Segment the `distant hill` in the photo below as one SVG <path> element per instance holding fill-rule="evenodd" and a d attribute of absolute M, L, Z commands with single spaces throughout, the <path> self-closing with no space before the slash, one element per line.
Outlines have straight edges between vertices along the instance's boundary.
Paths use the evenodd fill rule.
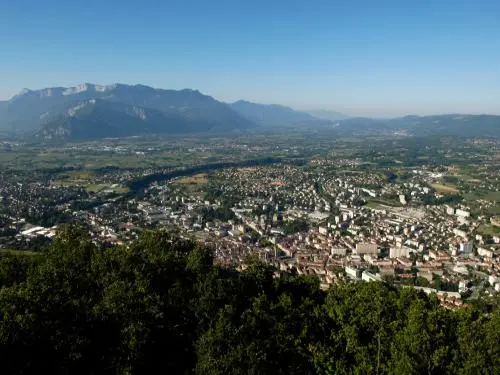
<path fill-rule="evenodd" d="M 294 110 L 288 107 L 280 105 L 272 104 L 271 105 L 254 103 L 242 100 L 229 104 L 236 112 L 250 121 L 262 126 L 287 126 L 314 123 L 314 122 L 318 123 L 325 122 L 320 119 L 315 117 L 308 113 Z"/>
<path fill-rule="evenodd" d="M 168 117 L 169 121 L 165 129 L 176 132 L 191 131 L 224 130 L 253 128 L 255 124 L 238 114 L 228 105 L 218 101 L 195 90 L 169 90 L 157 89 L 142 85 L 129 85 L 119 84 L 104 86 L 86 83 L 75 87 L 66 88 L 62 87 L 47 88 L 40 90 L 25 90 L 8 101 L 0 102 L 0 130 L 32 133 L 42 128 L 46 129 L 53 127 L 53 122 L 63 119 L 72 122 L 76 120 L 72 117 L 68 118 L 66 112 L 71 107 L 92 99 L 99 100 L 97 106 L 100 111 L 92 112 L 95 117 L 106 105 L 100 101 L 115 103 L 120 103 L 124 105 L 121 109 L 115 106 L 111 112 L 106 112 L 106 118 L 101 120 L 113 124 L 113 129 L 119 129 L 121 117 L 117 116 L 125 106 L 133 106 L 147 110 L 156 110 Z M 112 119 L 111 115 L 117 115 L 116 119 Z M 172 122 L 176 118 L 177 125 Z M 79 128 L 84 126 L 79 124 Z M 187 122 L 190 126 L 186 127 Z"/>
<path fill-rule="evenodd" d="M 341 120 L 347 119 L 349 116 L 342 113 L 336 111 L 322 110 L 310 110 L 306 112 L 313 116 L 320 119 L 336 121 Z"/>
<path fill-rule="evenodd" d="M 357 134 L 362 133 L 366 134 L 383 132 L 388 133 L 399 133 L 417 136 L 442 135 L 448 135 L 466 137 L 500 137 L 500 116 L 492 115 L 473 115 L 447 114 L 446 115 L 424 116 L 408 116 L 390 119 L 351 118 L 339 121 L 336 128 L 340 133 L 349 134 Z"/>

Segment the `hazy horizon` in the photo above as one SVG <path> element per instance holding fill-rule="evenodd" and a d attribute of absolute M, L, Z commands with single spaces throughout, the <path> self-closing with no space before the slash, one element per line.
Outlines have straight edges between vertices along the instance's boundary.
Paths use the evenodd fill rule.
<path fill-rule="evenodd" d="M 500 80 L 500 33 L 500 3 L 488 0 L 405 4 L 394 1 L 354 1 L 344 5 L 326 1 L 302 3 L 256 1 L 246 4 L 218 1 L 211 2 L 193 1 L 188 4 L 151 1 L 129 4 L 116 1 L 67 4 L 49 0 L 45 2 L 30 1 L 28 13 L 25 4 L 13 3 L 0 12 L 0 41 L 3 51 L 0 63 L 0 100 L 6 100 L 25 88 L 36 89 L 58 86 L 73 86 L 86 82 L 106 84 L 121 82 L 171 89 L 193 88 L 224 102 L 232 102 L 241 99 L 264 104 L 281 104 L 300 110 L 331 110 L 354 116 L 398 117 L 411 114 L 420 115 L 451 113 L 483 114 L 499 114 Z"/>
<path fill-rule="evenodd" d="M 324 111 L 338 112 L 351 117 L 360 117 L 385 118 L 402 117 L 412 115 L 426 116 L 450 114 L 465 115 L 500 115 L 500 111 L 488 113 L 489 112 L 468 112 L 460 111 L 456 112 L 450 111 L 439 111 L 418 113 L 412 112 L 389 114 L 380 114 L 376 108 L 371 110 L 361 111 L 355 108 L 347 108 L 343 109 L 339 107 L 332 108 L 299 106 L 291 105 L 285 103 L 271 102 L 265 102 L 257 100 L 251 100 L 246 97 L 241 97 L 227 100 L 214 96 L 207 92 L 194 87 L 159 87 L 151 84 L 146 85 L 158 89 L 169 89 L 178 90 L 187 89 L 198 90 L 203 94 L 212 96 L 217 100 L 228 103 L 232 103 L 239 100 L 243 100 L 258 104 L 271 105 L 283 105 L 299 111 L 307 112 Z M 9 100 L 21 92 L 26 89 L 33 91 L 42 90 L 51 87 L 75 87 L 84 83 L 105 86 L 117 84 L 134 85 L 140 84 L 145 85 L 144 83 L 136 83 L 116 82 L 105 84 L 98 82 L 92 82 L 88 81 L 81 82 L 74 84 L 65 84 L 34 88 L 25 87 L 6 98 L 0 98 L 1 101 Z"/>

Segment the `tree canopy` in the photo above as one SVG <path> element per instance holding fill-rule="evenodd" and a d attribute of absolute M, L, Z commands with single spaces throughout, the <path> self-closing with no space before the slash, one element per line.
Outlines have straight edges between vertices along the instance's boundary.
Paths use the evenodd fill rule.
<path fill-rule="evenodd" d="M 4 374 L 56 373 L 87 374 L 132 374 L 153 373 L 200 374 L 500 374 L 500 310 L 469 307 L 456 311 L 443 309 L 435 296 L 425 296 L 410 288 L 398 289 L 382 283 L 336 284 L 324 293 L 315 277 L 277 271 L 255 259 L 248 260 L 245 271 L 239 272 L 213 265 L 212 250 L 168 232 L 148 232 L 131 245 L 100 249 L 83 230 L 72 226 L 62 229 L 49 249 L 38 255 L 6 255 L 0 257 L 0 357 Z"/>

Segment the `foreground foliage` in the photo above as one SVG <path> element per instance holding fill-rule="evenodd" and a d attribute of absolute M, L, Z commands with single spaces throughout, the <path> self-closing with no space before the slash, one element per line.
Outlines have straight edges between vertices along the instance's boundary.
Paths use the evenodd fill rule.
<path fill-rule="evenodd" d="M 500 373 L 500 312 L 498 308 L 488 311 L 487 306 L 480 310 L 471 307 L 455 312 L 443 309 L 435 298 L 422 295 L 411 289 L 398 290 L 380 283 L 334 285 L 327 293 L 320 290 L 316 278 L 285 273 L 276 278 L 273 269 L 255 260 L 241 273 L 213 266 L 211 251 L 165 232 L 151 232 L 129 247 L 97 249 L 86 234 L 72 226 L 62 231 L 46 253 L 30 257 L 9 255 L 0 259 L 0 358 L 4 374 L 50 373 L 97 374 L 175 373 L 222 374 L 496 374 Z"/>

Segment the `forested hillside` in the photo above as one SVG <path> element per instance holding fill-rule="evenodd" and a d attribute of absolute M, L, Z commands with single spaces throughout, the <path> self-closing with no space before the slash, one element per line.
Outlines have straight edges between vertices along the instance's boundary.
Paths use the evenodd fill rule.
<path fill-rule="evenodd" d="M 381 283 L 345 284 L 334 285 L 328 292 L 321 291 L 315 278 L 284 273 L 278 274 L 271 268 L 255 260 L 249 260 L 247 269 L 240 273 L 213 265 L 210 250 L 165 232 L 151 232 L 129 247 L 97 248 L 83 231 L 73 226 L 61 231 L 49 250 L 39 255 L 2 255 L 0 262 L 0 355 L 2 374 L 149 374 L 353 374 L 500 374 L 500 311 L 497 306 L 468 307 L 457 311 L 443 309 L 436 298 L 422 295 L 411 289 L 399 290 Z"/>

